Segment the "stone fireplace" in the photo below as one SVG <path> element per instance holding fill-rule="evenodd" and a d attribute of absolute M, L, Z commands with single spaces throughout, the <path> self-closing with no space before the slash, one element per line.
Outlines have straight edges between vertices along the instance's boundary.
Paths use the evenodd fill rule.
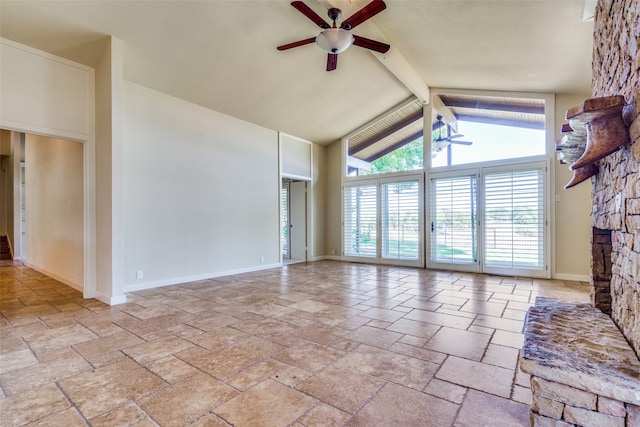
<path fill-rule="evenodd" d="M 525 343 L 521 356 L 521 369 L 531 375 L 533 401 L 531 423 L 535 426 L 640 426 L 640 288 L 640 21 L 640 0 L 599 0 L 596 9 L 594 31 L 592 98 L 624 96 L 622 118 L 628 131 L 628 140 L 621 148 L 597 161 L 597 173 L 591 178 L 593 202 L 591 216 L 592 227 L 591 246 L 591 304 L 570 303 L 540 298 L 529 311 L 525 327 Z"/>

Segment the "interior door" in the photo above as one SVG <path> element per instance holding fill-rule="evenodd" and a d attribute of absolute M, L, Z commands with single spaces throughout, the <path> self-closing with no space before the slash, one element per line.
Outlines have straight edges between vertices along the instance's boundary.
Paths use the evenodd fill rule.
<path fill-rule="evenodd" d="M 307 184 L 303 181 L 295 181 L 290 183 L 289 201 L 290 211 L 290 225 L 289 229 L 290 239 L 290 246 L 289 251 L 291 260 L 303 261 L 307 261 L 307 228 L 306 230 L 307 214 L 306 208 L 307 202 L 306 198 L 307 194 L 306 190 Z"/>
<path fill-rule="evenodd" d="M 290 198 L 290 183 L 287 181 L 283 181 L 282 186 L 280 203 L 281 205 L 280 213 L 281 217 L 280 221 L 281 239 L 281 250 L 283 259 L 291 259 L 290 246 L 290 206 L 289 202 Z"/>

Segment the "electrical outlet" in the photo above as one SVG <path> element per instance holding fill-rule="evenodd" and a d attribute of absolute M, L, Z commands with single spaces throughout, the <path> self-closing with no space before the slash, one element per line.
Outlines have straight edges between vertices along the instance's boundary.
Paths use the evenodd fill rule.
<path fill-rule="evenodd" d="M 260 262 L 263 263 L 264 263 L 264 256 L 261 256 L 260 258 Z"/>
<path fill-rule="evenodd" d="M 136 272 L 136 279 L 139 280 L 143 279 L 144 275 L 142 270 Z"/>
<path fill-rule="evenodd" d="M 336 252 L 335 248 L 331 248 L 331 255 L 335 255 L 336 253 Z"/>

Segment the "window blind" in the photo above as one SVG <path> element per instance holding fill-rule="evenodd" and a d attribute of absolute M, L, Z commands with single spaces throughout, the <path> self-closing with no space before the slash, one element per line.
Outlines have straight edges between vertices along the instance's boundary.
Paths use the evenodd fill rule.
<path fill-rule="evenodd" d="M 346 256 L 376 257 L 377 243 L 377 187 L 376 183 L 345 186 L 344 193 L 344 246 L 343 251 Z"/>
<path fill-rule="evenodd" d="M 485 224 L 485 265 L 489 267 L 544 269 L 544 193 L 543 184 L 544 172 L 542 168 L 534 169 L 487 173 L 484 178 L 485 194 L 484 220 Z"/>
<path fill-rule="evenodd" d="M 462 176 L 438 178 L 432 178 L 430 186 L 431 228 L 431 261 L 442 263 L 464 263 L 468 264 L 477 262 L 476 250 L 477 230 L 476 217 L 477 195 L 477 179 L 475 174 Z"/>
<path fill-rule="evenodd" d="M 382 257 L 390 259 L 419 260 L 420 223 L 419 218 L 419 191 L 420 187 L 418 179 L 413 181 L 393 182 L 382 182 L 381 187 L 381 229 Z"/>

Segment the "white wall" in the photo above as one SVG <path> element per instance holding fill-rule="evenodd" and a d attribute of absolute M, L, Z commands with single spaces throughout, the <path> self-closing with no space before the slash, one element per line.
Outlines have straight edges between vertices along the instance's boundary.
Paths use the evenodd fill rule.
<path fill-rule="evenodd" d="M 26 264 L 79 290 L 83 290 L 83 247 L 84 239 L 83 222 L 83 147 L 81 143 L 26 134 L 25 140 L 25 188 L 26 234 Z"/>
<path fill-rule="evenodd" d="M 123 165 L 124 271 L 125 291 L 158 286 L 279 265 L 279 205 L 278 136 L 277 132 L 177 99 L 130 82 L 124 83 Z M 136 279 L 138 271 L 142 271 L 143 279 Z"/>
<path fill-rule="evenodd" d="M 569 169 L 569 165 L 561 165 L 556 159 L 553 164 L 555 168 L 555 194 L 559 196 L 559 200 L 555 204 L 555 271 L 553 276 L 562 279 L 572 279 L 589 280 L 590 268 L 590 245 L 591 227 L 590 216 L 592 204 L 592 183 L 591 179 L 569 189 L 563 189 L 564 185 L 569 182 L 573 174 Z M 565 118 L 566 110 L 582 103 L 586 99 L 590 98 L 590 94 L 582 95 L 556 95 L 555 124 L 556 139 L 560 139 L 562 135 L 560 131 L 562 124 L 566 122 Z"/>

